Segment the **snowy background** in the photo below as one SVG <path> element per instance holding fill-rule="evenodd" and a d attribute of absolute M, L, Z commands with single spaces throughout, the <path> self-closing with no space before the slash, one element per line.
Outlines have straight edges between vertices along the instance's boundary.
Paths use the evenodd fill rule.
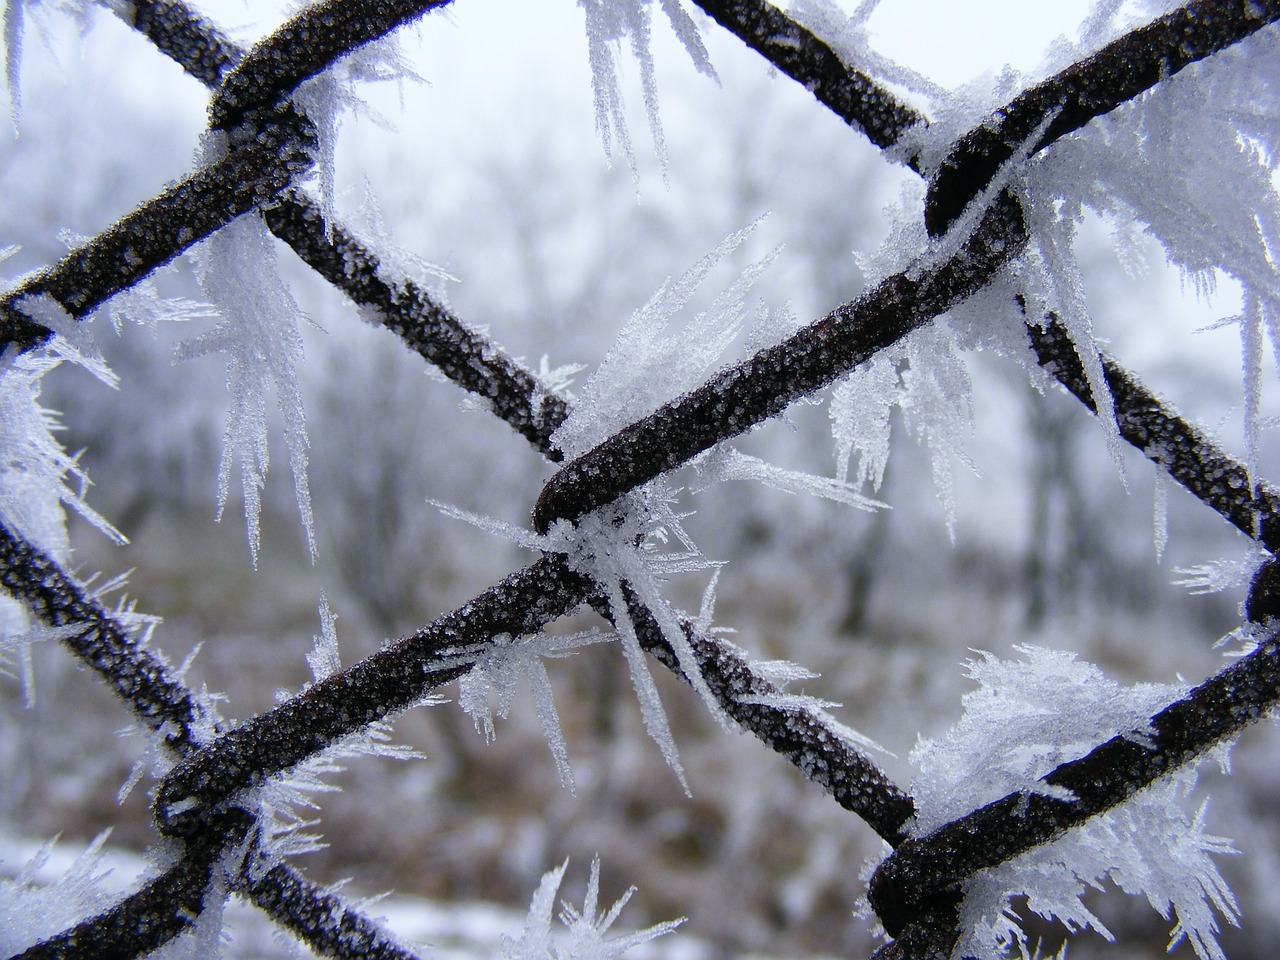
<path fill-rule="evenodd" d="M 635 68 L 623 72 L 637 167 L 606 162 L 596 135 L 582 11 L 571 3 L 488 2 L 435 12 L 400 38 L 421 83 L 368 85 L 369 112 L 341 128 L 336 205 L 348 223 L 451 276 L 444 289 L 457 314 L 533 365 L 582 364 L 581 387 L 629 316 L 662 284 L 764 213 L 769 215 L 708 280 L 704 302 L 779 243 L 785 248 L 751 294 L 809 321 L 862 291 L 858 254 L 872 254 L 888 234 L 886 208 L 919 185 L 727 34 L 703 29 L 720 84 L 700 75 L 660 17 L 653 38 L 668 159 L 664 178 L 647 133 Z M 1205 597 L 1173 584 L 1183 567 L 1250 556 L 1248 542 L 1179 488 L 1168 491 L 1167 545 L 1157 560 L 1153 467 L 1126 452 L 1123 480 L 1096 425 L 1073 398 L 1038 394 L 1005 358 L 967 354 L 975 428 L 954 462 L 954 523 L 935 488 L 930 452 L 898 423 L 876 514 L 737 482 L 681 502 L 697 512 L 685 523 L 707 557 L 724 561 L 715 616 L 756 659 L 791 659 L 820 674 L 803 691 L 844 705 L 835 715 L 886 749 L 879 760 L 898 783 L 910 783 L 916 737 L 940 737 L 959 716 L 972 649 L 1008 657 L 1021 642 L 1074 651 L 1119 681 L 1197 682 L 1222 664 L 1212 642 L 1238 624 L 1242 588 Z M 131 571 L 128 593 L 163 621 L 155 642 L 177 663 L 203 641 L 186 679 L 225 694 L 224 715 L 249 718 L 305 682 L 321 593 L 334 610 L 343 664 L 457 606 L 525 561 L 528 554 L 430 506 L 428 499 L 523 526 L 549 469 L 507 428 L 469 405 L 280 246 L 280 267 L 307 316 L 300 386 L 307 418 L 318 560 L 309 561 L 281 437 L 274 438 L 255 571 L 234 492 L 221 523 L 212 522 L 227 395 L 223 364 L 205 357 L 174 364 L 175 345 L 213 329 L 212 317 L 154 331 L 95 323 L 97 343 L 122 381 L 114 392 L 76 369 L 49 377 L 45 401 L 63 413 L 63 440 L 96 482 L 87 499 L 132 541 L 119 548 L 85 525 L 72 530 L 78 573 Z M 516 935 L 540 876 L 570 857 L 565 894 L 580 904 L 591 857 L 601 855 L 603 901 L 639 887 L 621 922 L 630 930 L 687 915 L 683 930 L 645 948 L 682 956 L 866 955 L 874 946 L 868 922 L 855 916 L 866 860 L 883 852 L 871 832 L 748 737 L 723 734 L 691 692 L 658 675 L 692 794 L 688 798 L 645 733 L 624 664 L 601 647 L 549 665 L 577 793 L 564 790 L 525 689 L 489 744 L 455 703 L 417 709 L 395 722 L 395 735 L 426 759 L 354 762 L 314 812 L 328 847 L 298 860 L 307 875 L 359 896 L 396 892 L 378 908 L 398 931 L 456 956 L 493 956 L 499 934 Z M 20 245 L 11 273 L 51 262 L 65 249 L 63 233 L 91 235 L 189 169 L 205 117 L 205 91 L 108 14 L 95 15 L 88 34 L 58 15 L 28 26 L 19 137 L 0 140 L 0 243 Z M 15 875 L 39 842 L 60 833 L 59 851 L 77 851 L 108 826 L 111 866 L 126 878 L 153 837 L 145 788 L 115 802 L 145 740 L 118 734 L 126 714 L 59 648 L 35 647 L 33 703 L 16 680 L 0 677 L 0 872 Z M 1197 297 L 1146 240 L 1147 265 L 1132 277 L 1113 252 L 1105 224 L 1086 221 L 1079 244 L 1095 331 L 1127 366 L 1239 454 L 1243 448 L 1239 332 L 1198 330 L 1240 310 L 1239 292 L 1224 278 L 1212 297 Z M 991 87 L 1006 62 L 1034 79 L 1054 38 L 1074 34 L 1083 4 L 992 3 L 960 17 L 957 4 L 893 1 L 870 20 L 876 49 L 948 86 Z M 1271 957 L 1280 928 L 1277 738 L 1269 723 L 1242 739 L 1231 780 L 1209 790 L 1208 826 L 1247 853 L 1219 860 L 1241 901 L 1244 929 L 1223 938 L 1229 957 Z M 801 405 L 742 444 L 773 462 L 829 476 L 835 469 L 827 408 Z M 1129 956 L 1162 955 L 1170 927 L 1144 905 L 1113 895 L 1094 905 Z M 207 12 L 243 44 L 265 34 L 287 14 L 229 2 Z M 274 955 L 264 922 L 238 919 L 231 956 Z M 157 279 L 165 294 L 202 298 L 185 261 Z M 695 611 L 707 577 L 673 580 L 668 595 Z M 1260 475 L 1280 476 L 1273 435 L 1262 434 Z M 1275 370 L 1268 366 L 1262 413 L 1276 414 Z M 1077 958 L 1108 947 L 1096 936 L 1071 948 Z"/>

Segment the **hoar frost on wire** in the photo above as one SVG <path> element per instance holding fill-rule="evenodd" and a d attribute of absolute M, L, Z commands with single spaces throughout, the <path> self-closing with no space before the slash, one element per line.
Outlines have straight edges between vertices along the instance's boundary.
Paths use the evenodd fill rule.
<path fill-rule="evenodd" d="M 9 359 L 0 369 L 0 518 L 7 526 L 60 563 L 68 562 L 70 547 L 66 526 L 65 507 L 69 507 L 113 540 L 124 543 L 124 537 L 86 503 L 84 494 L 90 481 L 75 457 L 68 454 L 53 434 L 61 428 L 55 412 L 40 405 L 43 377 L 67 360 L 85 367 L 110 386 L 115 381 L 100 361 L 87 356 L 58 334 L 40 348 Z M 24 298 L 18 306 L 42 324 L 51 322 L 47 311 L 33 310 L 32 298 Z"/>
<path fill-rule="evenodd" d="M 671 507 L 671 494 L 661 478 L 576 522 L 558 521 L 542 536 L 492 518 L 482 517 L 442 504 L 435 504 L 445 513 L 537 552 L 563 554 L 573 570 L 595 579 L 605 590 L 646 728 L 687 793 L 688 787 L 667 718 L 628 609 L 626 594 L 629 589 L 655 619 L 664 638 L 674 649 L 678 664 L 711 711 L 726 727 L 729 722 L 713 693 L 708 688 L 677 611 L 661 594 L 660 583 L 669 576 L 706 570 L 713 565 L 697 549 L 682 528 L 679 517 Z M 663 549 L 671 539 L 679 545 L 673 550 Z M 550 744 L 554 756 L 560 748 L 554 740 Z"/>
<path fill-rule="evenodd" d="M 1199 293 L 1210 294 L 1220 273 L 1240 283 L 1243 310 L 1225 321 L 1240 327 L 1244 392 L 1245 461 L 1253 475 L 1263 422 L 1258 409 L 1265 344 L 1280 358 L 1280 273 L 1273 258 L 1280 247 L 1280 200 L 1273 179 L 1280 153 L 1280 90 L 1272 80 L 1280 69 L 1280 35 L 1272 25 L 1163 81 L 1142 98 L 1123 105 L 1054 145 L 1029 163 L 1025 188 L 1038 238 L 1047 224 L 1057 224 L 1052 253 L 1039 244 L 1047 264 L 1057 276 L 1078 271 L 1067 244 L 1086 206 L 1115 225 L 1117 249 L 1123 263 L 1133 260 L 1128 225 L 1136 222 L 1162 245 L 1167 258 Z M 1072 275 L 1069 285 L 1080 291 L 1079 280 Z"/>
<path fill-rule="evenodd" d="M 109 387 L 117 385 L 113 374 L 97 356 L 83 331 L 50 296 L 23 297 L 15 307 L 55 332 L 42 348 L 0 358 L 0 522 L 64 567 L 72 560 L 65 508 L 69 507 L 116 543 L 126 542 L 124 537 L 84 499 L 90 482 L 75 456 L 70 455 L 54 435 L 61 429 L 57 413 L 39 404 L 45 376 L 66 362 L 81 366 Z M 26 610 L 7 600 L 0 647 L 0 672 L 20 678 L 27 704 L 32 706 L 35 695 L 30 644 L 35 642 L 66 639 L 78 632 L 74 624 L 51 628 L 33 624 Z M 0 260 L 12 254 L 14 247 L 0 252 Z"/>
<path fill-rule="evenodd" d="M 664 641 L 673 649 L 679 668 L 711 712 L 727 730 L 732 723 L 706 681 L 686 630 L 686 619 L 662 596 L 661 583 L 670 576 L 714 568 L 689 538 L 673 505 L 675 492 L 661 476 L 574 523 L 558 520 L 544 536 L 441 505 L 446 512 L 533 550 L 563 554 L 573 569 L 592 578 L 603 588 L 628 665 L 646 729 L 688 791 L 670 728 L 629 610 L 631 598 L 653 617 Z M 628 320 L 597 369 L 580 390 L 572 411 L 551 439 L 570 459 L 585 453 L 624 426 L 699 385 L 730 344 L 749 327 L 756 340 L 772 342 L 795 327 L 790 312 L 748 308 L 747 293 L 780 251 L 776 249 L 744 270 L 708 308 L 674 330 L 672 324 L 714 267 L 735 251 L 757 226 L 760 220 L 731 235 L 677 280 L 670 279 Z M 843 482 L 810 476 L 776 467 L 721 445 L 707 452 L 693 463 L 702 481 L 697 490 L 728 479 L 755 479 L 791 493 L 809 493 L 869 510 L 879 506 Z M 714 579 L 703 607 L 708 611 L 714 592 Z"/>
<path fill-rule="evenodd" d="M 87 915 L 109 909 L 115 898 L 104 883 L 107 872 L 102 865 L 101 851 L 110 831 L 104 831 L 78 856 L 67 871 L 53 883 L 41 883 L 39 877 L 52 852 L 53 842 L 47 844 L 11 879 L 0 878 L 0 916 L 6 919 L 0 926 L 0 953 L 6 956 L 16 956 L 39 943 L 77 924 Z"/>
<path fill-rule="evenodd" d="M 1189 818 L 1182 804 L 1197 780 L 1194 765 L 1187 765 L 1054 841 L 994 868 L 979 872 L 967 883 L 959 926 L 965 933 L 954 955 L 988 957 L 1014 950 L 1027 957 L 1027 940 L 1010 905 L 1012 898 L 1026 896 L 1028 909 L 1045 918 L 1056 918 L 1072 932 L 1091 928 L 1110 940 L 1113 936 L 1082 902 L 1087 891 L 1110 881 L 1132 895 L 1143 895 L 1164 918 L 1174 920 L 1173 943 L 1186 937 L 1202 960 L 1224 960 L 1216 939 L 1219 917 L 1235 923 L 1237 905 L 1210 856 L 1232 851 L 1227 841 L 1204 832 L 1204 808 Z M 1070 800 L 1070 791 L 1043 783 L 1040 778 L 1065 762 L 1079 758 L 1116 735 L 1142 742 L 1150 732 L 1150 717 L 1187 691 L 1185 685 L 1143 684 L 1125 688 L 1105 678 L 1096 666 L 1077 661 L 1073 654 L 1027 645 L 1016 648 L 1023 660 L 1004 661 L 984 652 L 968 663 L 968 675 L 981 685 L 963 698 L 965 714 L 941 740 L 920 742 L 910 757 L 919 771 L 910 788 L 918 810 L 911 832 L 920 837 L 980 807 L 1012 793 L 1038 793 Z M 1225 766 L 1226 747 L 1215 752 Z"/>
<path fill-rule="evenodd" d="M 260 542 L 261 493 L 268 466 L 267 389 L 274 390 L 282 416 L 298 506 L 310 553 L 315 558 L 316 546 L 307 471 L 309 445 L 297 372 L 303 354 L 299 325 L 304 317 L 277 271 L 275 249 L 259 213 L 254 212 L 238 218 L 192 249 L 203 293 L 221 318 L 213 330 L 180 344 L 177 358 L 183 360 L 219 353 L 226 356 L 228 386 L 231 396 L 218 475 L 218 519 L 229 498 L 232 468 L 239 470 L 251 556 L 256 564 Z"/>
<path fill-rule="evenodd" d="M 572 772 L 548 674 L 542 658 L 568 657 L 582 647 L 612 639 L 599 631 L 587 631 L 565 636 L 545 635 L 516 638 L 501 634 L 459 659 L 472 664 L 472 669 L 459 680 L 459 704 L 489 743 L 495 739 L 494 717 L 506 719 L 513 704 L 515 689 L 522 677 L 527 677 L 545 737 L 553 755 L 561 783 L 573 793 L 574 787 Z"/>
<path fill-rule="evenodd" d="M 282 858 L 321 849 L 324 845 L 320 836 L 304 832 L 317 821 L 306 819 L 302 811 L 316 808 L 310 796 L 341 789 L 324 779 L 345 770 L 340 761 L 362 755 L 398 760 L 419 759 L 423 755 L 408 746 L 392 744 L 389 722 L 372 722 L 363 729 L 347 736 L 254 789 L 244 802 L 262 825 L 265 851 L 254 860 L 253 871 L 264 873 Z M 314 679 L 297 695 L 301 695 L 340 669 L 335 617 L 326 598 L 322 595 L 318 609 L 321 631 L 313 639 L 313 648 L 306 658 Z M 434 705 L 442 701 L 428 695 L 416 705 Z M 277 701 L 289 700 L 289 691 L 278 691 Z"/>
<path fill-rule="evenodd" d="M 568 860 L 543 876 L 533 897 L 523 929 L 518 938 L 502 937 L 501 946 L 505 960 L 613 960 L 631 948 L 671 932 L 684 922 L 683 918 L 654 925 L 636 932 L 608 935 L 610 929 L 635 891 L 633 886 L 607 910 L 599 910 L 600 861 L 597 856 L 593 861 L 582 908 L 577 908 L 562 899 L 559 917 L 563 930 L 553 929 L 552 922 L 556 896 L 568 865 Z"/>
<path fill-rule="evenodd" d="M 400 49 L 398 34 L 393 33 L 365 44 L 333 63 L 330 67 L 301 84 L 293 95 L 293 101 L 315 126 L 319 141 L 315 166 L 319 196 L 319 206 L 327 232 L 331 232 L 335 212 L 336 150 L 338 131 L 347 113 L 368 118 L 385 129 L 394 129 L 391 121 L 369 106 L 355 91 L 359 83 L 394 81 L 401 84 L 405 81 L 422 82 L 422 78 L 414 71 Z"/>
<path fill-rule="evenodd" d="M 970 379 L 963 358 L 957 354 L 952 332 L 941 320 L 912 333 L 852 370 L 831 390 L 829 407 L 839 483 L 848 484 L 855 463 L 853 487 L 868 484 L 876 491 L 883 482 L 889 451 L 892 411 L 896 408 L 902 411 L 907 430 L 929 449 L 935 489 L 944 508 L 949 532 L 954 542 L 956 509 L 953 490 L 952 463 L 957 460 L 977 473 L 977 468 L 963 450 L 963 438 L 973 432 Z"/>

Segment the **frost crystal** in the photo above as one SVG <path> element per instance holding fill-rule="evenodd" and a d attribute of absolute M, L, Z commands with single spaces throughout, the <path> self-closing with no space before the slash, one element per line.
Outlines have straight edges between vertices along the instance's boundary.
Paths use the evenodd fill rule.
<path fill-rule="evenodd" d="M 552 931 L 552 916 L 556 897 L 569 860 L 544 875 L 533 897 L 520 938 L 501 937 L 501 946 L 506 960 L 612 960 L 631 948 L 671 932 L 684 922 L 683 918 L 658 924 L 633 933 L 608 936 L 607 933 L 634 892 L 633 886 L 606 911 L 598 911 L 600 865 L 598 856 L 593 861 L 583 905 L 581 910 L 562 900 L 559 918 L 566 931 Z"/>
<path fill-rule="evenodd" d="M 581 518 L 575 525 L 563 520 L 553 524 L 547 535 L 538 535 L 490 518 L 481 517 L 438 503 L 440 510 L 534 551 L 565 554 L 571 568 L 595 579 L 606 593 L 648 734 L 657 744 L 687 793 L 688 789 L 671 731 L 631 616 L 628 594 L 652 615 L 662 635 L 675 652 L 679 666 L 714 715 L 727 727 L 730 722 L 707 685 L 678 613 L 661 594 L 660 583 L 670 575 L 705 570 L 712 565 L 689 540 L 671 506 L 661 478 L 619 499 L 614 505 Z M 683 549 L 662 549 L 673 538 Z"/>
<path fill-rule="evenodd" d="M 275 251 L 259 213 L 240 216 L 201 244 L 195 254 L 199 278 L 206 297 L 222 317 L 213 330 L 179 345 L 178 360 L 218 353 L 226 355 L 228 387 L 233 397 L 225 428 L 218 480 L 218 519 L 222 516 L 229 493 L 233 464 L 240 472 L 250 552 L 256 566 L 259 546 L 260 495 L 268 465 L 266 392 L 272 387 L 281 410 L 299 510 L 310 553 L 314 560 L 316 547 L 307 474 L 308 440 L 296 367 L 302 356 L 299 309 L 277 271 Z"/>
<path fill-rule="evenodd" d="M 908 428 L 930 451 L 934 483 L 946 513 L 948 529 L 954 541 L 955 506 L 952 488 L 952 461 L 958 460 L 976 472 L 976 467 L 962 449 L 963 438 L 972 432 L 971 383 L 963 360 L 957 353 L 950 329 L 938 321 L 913 333 L 856 368 L 832 389 L 829 407 L 838 468 L 837 477 L 846 483 L 856 453 L 859 482 L 870 482 L 875 490 L 883 481 L 889 448 L 891 410 L 901 409 Z"/>
<path fill-rule="evenodd" d="M 746 704 L 759 704 L 782 710 L 809 713 L 820 719 L 826 729 L 858 748 L 888 753 L 881 745 L 837 720 L 828 710 L 841 704 L 804 694 L 788 692 L 784 688 L 791 683 L 808 679 L 816 679 L 820 676 L 797 664 L 789 661 L 775 660 L 771 661 L 754 661 L 750 664 L 752 673 L 775 685 L 779 690 L 773 693 L 740 697 L 739 701 Z"/>
<path fill-rule="evenodd" d="M 618 49 L 624 40 L 629 41 L 632 53 L 639 65 L 647 115 L 657 157 L 665 173 L 666 165 L 666 146 L 659 116 L 656 76 L 650 44 L 650 6 L 654 0 L 578 0 L 585 14 L 589 62 L 592 69 L 596 127 L 607 155 L 611 160 L 614 135 L 634 175 L 636 162 L 626 123 L 622 92 L 618 75 Z M 715 74 L 695 23 L 677 0 L 661 0 L 662 10 L 699 71 L 714 79 Z"/>
<path fill-rule="evenodd" d="M 398 35 L 393 33 L 363 45 L 335 62 L 326 70 L 302 83 L 293 95 L 293 101 L 315 125 L 319 141 L 315 166 L 320 197 L 320 209 L 327 231 L 331 231 L 334 212 L 336 171 L 335 158 L 338 131 L 346 113 L 363 114 L 385 129 L 392 128 L 391 122 L 370 107 L 356 92 L 356 85 L 363 82 L 406 81 L 422 82 L 400 50 Z"/>
<path fill-rule="evenodd" d="M 1028 909 L 1043 917 L 1059 919 L 1071 932 L 1092 928 L 1110 940 L 1111 934 L 1081 901 L 1086 891 L 1110 881 L 1132 895 L 1142 895 L 1167 919 L 1175 919 L 1173 942 L 1188 938 L 1201 960 L 1223 960 L 1216 939 L 1219 915 L 1234 924 L 1237 906 L 1210 856 L 1232 851 L 1226 840 L 1203 832 L 1204 808 L 1189 818 L 1181 804 L 1197 781 L 1194 767 L 1184 767 L 1059 839 L 976 875 L 967 885 L 960 926 L 968 932 L 957 946 L 955 956 L 994 956 L 1013 949 L 1028 957 L 1026 939 L 1009 904 L 1013 897 L 1026 896 Z M 1040 793 L 1069 799 L 1069 792 L 1043 783 L 1040 777 L 1117 735 L 1141 740 L 1149 731 L 1149 718 L 1186 690 L 1181 685 L 1141 684 L 1126 688 L 1106 679 L 1095 666 L 1075 661 L 1074 655 L 1027 645 L 1016 648 L 1024 660 L 1005 662 L 985 653 L 968 664 L 968 673 L 981 687 L 964 697 L 965 714 L 941 741 L 922 741 L 910 757 L 920 771 L 911 788 L 918 809 L 912 832 L 919 837 L 983 805 L 1013 793 Z"/>
<path fill-rule="evenodd" d="M 1191 594 L 1204 594 L 1221 592 L 1248 583 L 1262 561 L 1271 555 L 1258 547 L 1240 559 L 1221 559 L 1194 566 L 1174 568 L 1181 579 L 1172 581 L 1174 585 L 1186 587 Z"/>
<path fill-rule="evenodd" d="M 110 831 L 104 831 L 78 856 L 64 875 L 52 883 L 42 885 L 36 880 L 52 854 L 53 842 L 46 844 L 11 880 L 0 878 L 0 914 L 5 920 L 0 926 L 0 952 L 5 956 L 17 956 L 36 944 L 77 924 L 86 916 L 109 908 L 113 900 L 102 884 L 108 873 L 101 868 L 101 851 Z"/>
<path fill-rule="evenodd" d="M 459 703 L 489 742 L 495 739 L 494 715 L 505 720 L 513 703 L 515 688 L 522 676 L 528 679 L 544 734 L 552 752 L 562 784 L 572 792 L 574 788 L 565 740 L 560 725 L 549 677 L 542 659 L 570 656 L 581 647 L 609 640 L 609 636 L 595 630 L 564 636 L 542 636 L 514 639 L 507 635 L 497 636 L 461 660 L 473 663 L 472 669 L 459 680 Z"/>
<path fill-rule="evenodd" d="M 307 654 L 306 658 L 314 679 L 317 683 L 340 670 L 341 666 L 336 631 L 336 618 L 331 610 L 326 596 L 322 594 L 319 607 L 319 616 L 321 624 L 321 633 L 313 638 L 313 650 Z"/>
<path fill-rule="evenodd" d="M 5 73 L 9 96 L 11 117 L 16 130 L 18 126 L 22 103 L 21 90 L 21 71 L 24 7 L 26 0 L 6 0 L 4 14 Z"/>
<path fill-rule="evenodd" d="M 581 455 L 624 426 L 652 412 L 672 398 L 693 389 L 746 326 L 749 315 L 746 294 L 782 250 L 778 247 L 743 271 L 732 285 L 718 296 L 710 308 L 698 314 L 679 330 L 669 331 L 671 324 L 715 266 L 734 252 L 758 226 L 763 218 L 730 235 L 674 282 L 670 277 L 626 323 L 598 368 L 584 384 L 574 408 L 551 440 L 570 457 Z"/>
<path fill-rule="evenodd" d="M 106 383 L 114 386 L 114 378 L 99 359 L 75 347 L 61 335 L 55 335 L 44 347 L 15 357 L 0 369 L 0 521 L 64 566 L 68 562 L 70 550 L 63 507 L 70 507 L 113 540 L 124 543 L 124 537 L 87 504 L 84 496 L 90 481 L 74 457 L 69 455 L 52 434 L 61 428 L 55 412 L 39 405 L 43 377 L 67 360 L 85 367 Z M 24 298 L 17 305 L 40 323 L 60 327 L 71 320 L 58 308 L 55 312 L 48 297 Z"/>
<path fill-rule="evenodd" d="M 861 495 L 854 486 L 843 481 L 785 469 L 722 444 L 697 459 L 694 464 L 703 481 L 692 487 L 692 492 L 698 493 L 717 483 L 733 480 L 753 480 L 786 493 L 807 495 L 825 499 L 870 512 L 887 507 L 883 503 Z"/>
<path fill-rule="evenodd" d="M 310 795 L 340 790 L 324 778 L 344 771 L 341 760 L 361 756 L 372 756 L 398 760 L 417 759 L 423 755 L 409 747 L 391 743 L 391 728 L 388 722 L 371 722 L 363 729 L 347 736 L 251 791 L 252 799 L 246 798 L 246 806 L 252 809 L 256 802 L 258 819 L 263 824 L 264 852 L 256 859 L 252 869 L 266 873 L 280 858 L 323 849 L 320 836 L 304 832 L 317 821 L 306 819 L 303 811 L 316 808 Z M 340 669 L 334 616 L 322 595 L 319 611 L 322 632 L 315 637 L 313 649 L 306 657 L 317 684 Z M 419 705 L 438 704 L 439 698 L 427 697 Z M 288 699 L 288 692 L 280 691 L 276 698 Z M 306 684 L 302 692 L 306 692 L 313 684 Z"/>
<path fill-rule="evenodd" d="M 1258 401 L 1264 339 L 1280 353 L 1280 274 L 1273 255 L 1280 246 L 1280 200 L 1272 180 L 1280 150 L 1280 90 L 1272 80 L 1280 68 L 1280 34 L 1271 26 L 1161 82 L 1145 96 L 1125 104 L 1060 141 L 1028 164 L 1025 197 L 1040 252 L 1056 293 L 1066 297 L 1055 304 L 1080 348 L 1088 347 L 1077 268 L 1068 241 L 1086 206 L 1116 225 L 1138 223 L 1163 245 L 1167 259 L 1180 269 L 1199 293 L 1211 292 L 1218 272 L 1236 279 L 1242 287 L 1244 310 L 1227 321 L 1241 326 L 1247 463 L 1252 473 L 1261 427 Z M 1083 348 L 1081 352 L 1096 399 L 1102 399 L 1100 374 Z M 1105 34 L 1117 4 L 1094 17 L 1092 32 Z M 1126 230 L 1118 228 L 1124 260 Z"/>

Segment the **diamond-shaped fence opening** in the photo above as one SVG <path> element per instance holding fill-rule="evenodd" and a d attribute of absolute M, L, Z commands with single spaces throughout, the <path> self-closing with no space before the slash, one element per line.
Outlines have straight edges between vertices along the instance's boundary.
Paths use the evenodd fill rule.
<path fill-rule="evenodd" d="M 0 581 L 31 619 L 5 648 L 23 671 L 31 640 L 54 640 L 90 669 L 153 736 L 157 777 L 150 809 L 161 852 L 151 878 L 119 899 L 72 891 L 79 911 L 17 946 L 23 956 L 142 956 L 194 931 L 207 937 L 229 895 L 249 902 L 320 955 L 414 957 L 361 908 L 300 873 L 286 858 L 311 844 L 289 808 L 342 751 L 389 753 L 382 726 L 450 684 L 470 718 L 490 733 L 516 682 L 529 683 L 562 781 L 573 779 L 544 662 L 607 641 L 620 648 L 648 732 L 682 784 L 686 776 L 649 660 L 664 666 L 692 688 L 726 730 L 747 730 L 893 849 L 868 875 L 868 901 L 887 938 L 877 957 L 937 957 L 1032 949 L 1020 925 L 1031 914 L 1106 933 L 1086 889 L 1110 885 L 1145 895 L 1201 957 L 1221 956 L 1215 932 L 1236 907 L 1209 856 L 1225 845 L 1177 810 L 1197 767 L 1271 710 L 1280 691 L 1274 625 L 1280 521 L 1278 492 L 1258 475 L 1264 424 L 1257 373 L 1277 335 L 1276 204 L 1270 173 L 1280 72 L 1273 26 L 1280 3 L 1203 1 L 1123 20 L 1119 4 L 1102 5 L 1061 67 L 1030 87 L 997 91 L 989 103 L 945 93 L 882 60 L 866 42 L 867 3 L 850 17 L 819 3 L 789 13 L 763 0 L 664 0 L 659 8 L 700 71 L 713 73 L 701 35 L 726 30 L 865 140 L 926 183 L 923 209 L 906 210 L 884 255 L 865 261 L 866 289 L 816 319 L 755 306 L 748 290 L 770 259 L 738 263 L 742 232 L 639 309 L 596 374 L 571 392 L 566 370 L 523 362 L 445 300 L 441 275 L 380 237 L 375 213 L 359 234 L 335 215 L 331 162 L 336 119 L 355 80 L 394 76 L 400 67 L 378 40 L 449 3 L 330 0 L 307 7 L 246 50 L 182 2 L 108 4 L 117 17 L 212 92 L 196 170 L 50 265 L 14 282 L 0 303 L 5 461 L 0 516 Z M 740 478 L 876 510 L 863 488 L 883 478 L 877 436 L 895 404 L 936 418 L 917 428 L 947 454 L 947 410 L 965 405 L 957 348 L 983 347 L 1025 364 L 1040 387 L 1063 388 L 1099 417 L 1103 443 L 1131 446 L 1258 546 L 1235 660 L 1205 680 L 1124 691 L 1070 658 L 1029 646 L 1016 664 L 976 657 L 965 719 L 918 757 L 923 777 L 910 794 L 882 769 L 873 746 L 836 721 L 825 702 L 785 689 L 808 674 L 793 664 L 752 659 L 713 622 L 711 604 L 685 614 L 667 597 L 666 578 L 712 567 L 686 535 L 673 470 L 696 490 Z M 554 467 L 527 490 L 531 527 L 447 510 L 534 552 L 535 559 L 439 617 L 342 669 L 327 612 L 304 690 L 235 725 L 150 646 L 151 623 L 72 571 L 61 510 L 67 505 L 112 532 L 80 496 L 80 465 L 49 438 L 50 419 L 37 405 L 41 375 L 61 360 L 95 365 L 78 323 L 97 314 L 182 318 L 210 308 L 157 297 L 150 276 L 189 249 L 217 324 L 179 346 L 184 358 L 225 354 L 232 397 L 218 470 L 223 507 L 238 482 L 257 561 L 268 396 L 274 394 L 310 553 L 316 550 L 306 469 L 324 438 L 308 438 L 301 411 L 299 309 L 275 270 L 272 236 L 490 415 Z M 1147 228 L 1193 279 L 1222 268 L 1241 283 L 1246 456 L 1236 460 L 1096 345 L 1071 249 L 1083 206 Z M 648 2 L 583 0 L 599 128 L 615 157 L 634 165 L 614 60 L 631 45 L 647 100 L 654 100 Z M 829 387 L 837 447 L 867 483 L 809 478 L 745 452 L 746 435 Z M 573 956 L 603 957 L 629 945 L 597 911 L 595 869 L 584 909 L 564 912 Z M 730 258 L 741 275 L 681 332 L 667 329 L 715 260 Z M 513 956 L 542 952 L 560 873 L 545 879 Z M 544 633 L 551 624 L 591 609 L 612 631 Z M 12 2 L 5 17 L 12 65 L 26 6 Z M 390 390 L 371 363 L 349 391 Z M 353 530 L 348 536 L 377 554 L 387 531 Z M 716 369 L 726 344 L 745 335 L 744 359 Z M 1215 149 L 1232 161 L 1170 174 Z M 369 608 L 394 612 L 405 601 L 391 592 Z M 427 423 L 403 445 L 432 443 Z M 847 216 L 843 196 L 822 215 Z"/>

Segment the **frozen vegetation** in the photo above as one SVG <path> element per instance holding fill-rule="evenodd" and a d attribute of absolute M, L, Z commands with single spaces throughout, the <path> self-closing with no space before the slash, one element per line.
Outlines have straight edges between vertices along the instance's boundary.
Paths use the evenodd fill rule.
<path fill-rule="evenodd" d="M 107 936 L 127 956 L 501 956 L 511 960 L 748 955 L 1011 956 L 1188 950 L 1202 960 L 1269 956 L 1280 928 L 1276 737 L 1264 718 L 1280 696 L 1274 617 L 1280 612 L 1276 365 L 1280 365 L 1279 40 L 1276 5 L 1099 1 L 1036 41 L 1037 56 L 954 85 L 880 48 L 906 2 L 592 0 L 541 10 L 339 0 L 270 14 L 119 1 L 52 5 L 8 0 L 4 69 L 15 137 L 0 148 L 5 289 L 0 305 L 0 760 L 0 944 L 15 956 Z M 1020 49 L 1035 25 L 999 17 Z M 634 144 L 629 125 L 644 115 L 653 149 Z M 282 447 L 292 483 L 268 470 Z M 212 525 L 238 503 L 246 524 Z"/>

